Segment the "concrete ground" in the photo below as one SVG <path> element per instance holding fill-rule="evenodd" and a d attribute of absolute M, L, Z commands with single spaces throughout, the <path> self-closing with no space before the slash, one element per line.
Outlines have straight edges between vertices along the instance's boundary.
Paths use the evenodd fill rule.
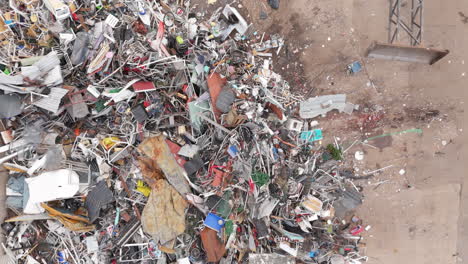
<path fill-rule="evenodd" d="M 275 59 L 273 69 L 285 77 L 297 92 L 306 96 L 342 93 L 348 94 L 348 100 L 361 106 L 361 111 L 349 116 L 333 113 L 318 121 L 324 132 L 325 144 L 336 137 L 343 145 L 384 133 L 394 133 L 414 128 L 423 129 L 421 134 L 412 132 L 390 136 L 355 145 L 346 152 L 347 161 L 354 159 L 354 152 L 359 150 L 365 153 L 364 160 L 355 163 L 354 168 L 357 173 L 388 167 L 375 177 L 357 184 L 364 186 L 366 199 L 357 213 L 372 228 L 364 234 L 367 245 L 366 253 L 370 258 L 368 263 L 383 264 L 405 263 L 420 264 L 442 263 L 447 264 L 468 263 L 468 176 L 464 169 L 466 139 L 464 125 L 465 86 L 468 76 L 468 54 L 464 49 L 468 44 L 468 1 L 457 0 L 447 1 L 424 0 L 423 46 L 450 50 L 450 54 L 433 66 L 419 64 L 369 59 L 363 57 L 366 49 L 373 40 L 387 42 L 389 6 L 388 0 L 281 0 L 280 10 L 272 10 L 265 1 L 254 1 L 242 0 L 233 2 L 250 21 L 260 37 L 263 32 L 278 33 L 285 37 L 287 45 Z M 360 61 L 364 66 L 364 71 L 352 76 L 346 74 L 346 66 L 354 61 Z M 218 0 L 219 6 L 232 1 Z M 406 0 L 402 3 L 409 6 L 412 1 Z"/>

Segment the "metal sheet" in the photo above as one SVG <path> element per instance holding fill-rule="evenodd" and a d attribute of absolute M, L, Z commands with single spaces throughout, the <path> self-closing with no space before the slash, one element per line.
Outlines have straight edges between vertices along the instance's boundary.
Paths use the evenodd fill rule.
<path fill-rule="evenodd" d="M 156 161 L 157 165 L 160 167 L 169 183 L 182 195 L 190 193 L 189 185 L 186 179 L 187 177 L 185 170 L 181 167 L 179 165 L 175 159 L 168 145 L 167 144 L 163 135 L 157 136 L 145 139 L 138 147 L 139 151 L 143 153 L 150 158 Z"/>
<path fill-rule="evenodd" d="M 20 97 L 16 95 L 0 95 L 0 117 L 3 118 L 8 118 L 20 115 L 23 109 L 23 104 Z"/>
<path fill-rule="evenodd" d="M 417 47 L 402 45 L 390 44 L 375 42 L 371 44 L 371 45 L 366 52 L 366 56 L 372 58 L 391 60 L 397 60 L 401 61 L 410 62 L 425 63 L 431 65 L 438 61 L 444 57 L 449 54 L 449 50 L 442 50 L 438 49 L 426 48 L 421 46 Z"/>
<path fill-rule="evenodd" d="M 321 115 L 325 115 L 327 112 L 337 109 L 340 113 L 343 112 L 350 114 L 354 109 L 354 105 L 346 102 L 346 94 L 337 94 L 335 95 L 326 95 L 310 98 L 307 100 L 300 103 L 300 108 L 299 113 L 300 117 L 305 119 L 309 118 L 313 118 Z"/>
<path fill-rule="evenodd" d="M 184 198 L 173 187 L 168 184 L 166 180 L 160 179 L 156 183 L 152 191 L 143 211 L 141 221 L 144 231 L 152 236 L 155 241 L 164 244 L 174 239 L 185 231 L 185 211 L 188 205 Z"/>
<path fill-rule="evenodd" d="M 105 205 L 109 203 L 114 201 L 113 193 L 107 186 L 106 181 L 100 181 L 89 193 L 87 197 L 85 202 L 85 206 L 88 211 L 88 216 L 91 222 L 93 222 L 99 217 L 101 208 Z"/>
<path fill-rule="evenodd" d="M 60 105 L 62 99 L 68 91 L 68 90 L 60 88 L 51 88 L 51 90 L 50 94 L 46 97 L 42 98 L 35 102 L 33 104 L 43 109 L 53 112 L 54 114 L 58 112 Z"/>

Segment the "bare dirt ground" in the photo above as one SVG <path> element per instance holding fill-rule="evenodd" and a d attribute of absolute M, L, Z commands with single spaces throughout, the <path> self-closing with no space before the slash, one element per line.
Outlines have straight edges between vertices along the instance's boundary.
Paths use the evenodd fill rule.
<path fill-rule="evenodd" d="M 464 169 L 466 139 L 464 125 L 465 88 L 468 75 L 468 54 L 464 49 L 468 44 L 468 1 L 456 0 L 446 1 L 424 0 L 423 44 L 427 47 L 449 49 L 451 54 L 433 66 L 419 64 L 368 59 L 363 57 L 366 49 L 373 40 L 387 42 L 389 0 L 281 0 L 280 10 L 272 10 L 265 0 L 253 1 L 249 0 L 237 1 L 219 0 L 212 8 L 229 3 L 240 9 L 261 37 L 264 31 L 268 34 L 277 33 L 284 36 L 287 45 L 274 60 L 273 70 L 287 79 L 295 91 L 305 96 L 346 93 L 349 101 L 360 105 L 360 109 L 351 115 L 331 113 L 325 118 L 318 119 L 327 141 L 338 140 L 345 146 L 350 146 L 352 142 L 387 133 L 396 133 L 391 136 L 370 140 L 365 144 L 355 144 L 346 151 L 347 160 L 354 159 L 354 153 L 359 150 L 365 153 L 364 161 L 356 162 L 354 169 L 357 174 L 388 167 L 372 178 L 359 183 L 364 189 L 366 200 L 357 214 L 373 227 L 365 234 L 367 246 L 366 250 L 370 263 L 380 264 L 401 263 L 423 264 L 442 263 L 447 264 L 468 263 L 468 176 Z M 357 75 L 347 75 L 345 66 L 359 60 L 365 68 Z M 408 129 L 421 129 L 422 133 L 411 131 L 407 133 L 397 134 Z M 200 1 L 201 8 L 206 6 L 205 1 Z"/>

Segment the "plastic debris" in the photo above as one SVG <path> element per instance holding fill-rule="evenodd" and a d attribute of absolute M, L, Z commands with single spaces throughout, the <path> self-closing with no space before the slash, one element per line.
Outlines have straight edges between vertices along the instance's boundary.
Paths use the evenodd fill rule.
<path fill-rule="evenodd" d="M 159 263 L 335 263 L 357 263 L 365 258 L 360 250 L 362 235 L 371 228 L 360 220 L 350 221 L 355 209 L 362 204 L 363 196 L 354 183 L 353 158 L 348 159 L 341 144 L 325 126 L 313 119 L 334 110 L 351 115 L 358 107 L 346 101 L 345 94 L 318 96 L 309 99 L 293 93 L 289 83 L 275 71 L 273 63 L 289 40 L 278 34 L 258 33 L 235 6 L 226 5 L 209 14 L 198 12 L 188 1 L 12 0 L 0 4 L 0 94 L 0 128 L 3 144 L 0 148 L 0 162 L 8 179 L 6 204 L 8 217 L 2 226 L 5 235 L 6 263 Z M 353 74 L 362 70 L 358 61 L 348 67 Z M 279 1 L 267 1 L 272 8 L 279 9 Z M 209 0 L 208 4 L 219 5 L 218 1 Z M 369 140 L 394 134 L 385 134 Z M 422 131 L 408 130 L 401 133 Z"/>
<path fill-rule="evenodd" d="M 348 70 L 350 74 L 354 74 L 360 72 L 362 70 L 362 66 L 360 62 L 359 61 L 355 61 L 357 62 L 354 62 L 349 65 L 348 66 Z"/>

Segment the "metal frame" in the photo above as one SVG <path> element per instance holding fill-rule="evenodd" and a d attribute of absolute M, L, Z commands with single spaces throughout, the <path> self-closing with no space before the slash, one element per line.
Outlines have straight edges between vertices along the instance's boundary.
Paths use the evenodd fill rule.
<path fill-rule="evenodd" d="M 423 0 L 411 0 L 411 5 L 405 6 L 401 5 L 403 0 L 389 0 L 390 2 L 388 42 L 391 43 L 400 42 L 400 33 L 404 31 L 409 39 L 410 45 L 414 46 L 421 45 L 422 41 L 423 26 Z M 409 11 L 410 19 L 406 18 L 404 13 L 408 14 Z"/>

